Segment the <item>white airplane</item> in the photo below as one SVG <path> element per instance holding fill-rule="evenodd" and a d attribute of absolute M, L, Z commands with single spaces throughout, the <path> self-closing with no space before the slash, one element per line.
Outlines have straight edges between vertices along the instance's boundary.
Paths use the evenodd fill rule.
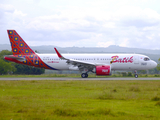
<path fill-rule="evenodd" d="M 65 54 L 61 55 L 56 48 L 54 48 L 57 54 L 39 54 L 34 52 L 25 42 L 18 34 L 15 30 L 7 30 L 9 37 L 12 49 L 13 55 L 8 55 L 4 56 L 4 59 L 21 64 L 38 67 L 40 68 L 56 70 L 74 70 L 81 71 L 81 77 L 83 78 L 87 78 L 88 76 L 88 72 L 92 72 L 97 74 L 95 75 L 102 75 L 106 76 L 111 75 L 113 69 L 114 70 L 129 70 L 129 71 L 133 70 L 135 71 L 135 75 L 136 79 L 138 77 L 137 70 L 143 70 L 152 69 L 156 67 L 157 63 L 149 58 L 149 57 L 144 55 L 138 54 Z"/>

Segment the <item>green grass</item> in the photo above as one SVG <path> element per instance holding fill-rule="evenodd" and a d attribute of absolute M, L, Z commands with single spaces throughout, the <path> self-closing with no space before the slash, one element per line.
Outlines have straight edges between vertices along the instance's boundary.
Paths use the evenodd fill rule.
<path fill-rule="evenodd" d="M 102 119 L 120 120 L 124 119 L 131 120 L 140 120 L 145 119 L 152 120 L 156 120 L 160 118 L 160 81 L 53 81 L 49 80 L 39 81 L 31 80 L 33 81 L 25 81 L 0 81 L 0 120 L 28 120 L 26 119 L 35 120 L 48 120 L 52 119 L 61 120 L 67 120 L 74 119 L 81 120 L 93 120 Z"/>

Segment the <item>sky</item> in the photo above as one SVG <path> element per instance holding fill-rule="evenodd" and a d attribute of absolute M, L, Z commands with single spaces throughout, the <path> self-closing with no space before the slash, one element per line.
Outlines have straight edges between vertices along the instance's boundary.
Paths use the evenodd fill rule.
<path fill-rule="evenodd" d="M 154 49 L 160 49 L 160 1 L 158 0 L 0 0 L 0 44 L 10 44 L 7 33 L 7 29 L 12 29 L 16 30 L 19 34 L 26 42 L 29 46 L 52 45 L 62 47 L 107 47 L 111 45 L 117 45 L 123 47 L 137 48 Z"/>

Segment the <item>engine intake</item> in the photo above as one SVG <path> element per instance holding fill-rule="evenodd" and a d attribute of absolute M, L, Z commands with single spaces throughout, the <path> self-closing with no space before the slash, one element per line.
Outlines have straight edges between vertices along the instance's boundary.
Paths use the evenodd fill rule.
<path fill-rule="evenodd" d="M 96 75 L 111 75 L 111 66 L 110 65 L 107 65 L 103 66 L 96 66 Z"/>

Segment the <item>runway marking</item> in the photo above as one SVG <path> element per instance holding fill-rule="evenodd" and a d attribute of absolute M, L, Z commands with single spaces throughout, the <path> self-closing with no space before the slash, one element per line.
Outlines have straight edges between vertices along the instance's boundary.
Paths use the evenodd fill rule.
<path fill-rule="evenodd" d="M 23 78 L 0 78 L 0 80 L 12 80 L 10 81 L 19 80 L 160 80 L 160 77 L 150 78 L 146 77 L 148 78 L 72 78 L 62 77 L 58 77 L 46 78 L 48 77 L 44 78 L 28 78 L 30 77 L 26 78 L 27 77 Z"/>

